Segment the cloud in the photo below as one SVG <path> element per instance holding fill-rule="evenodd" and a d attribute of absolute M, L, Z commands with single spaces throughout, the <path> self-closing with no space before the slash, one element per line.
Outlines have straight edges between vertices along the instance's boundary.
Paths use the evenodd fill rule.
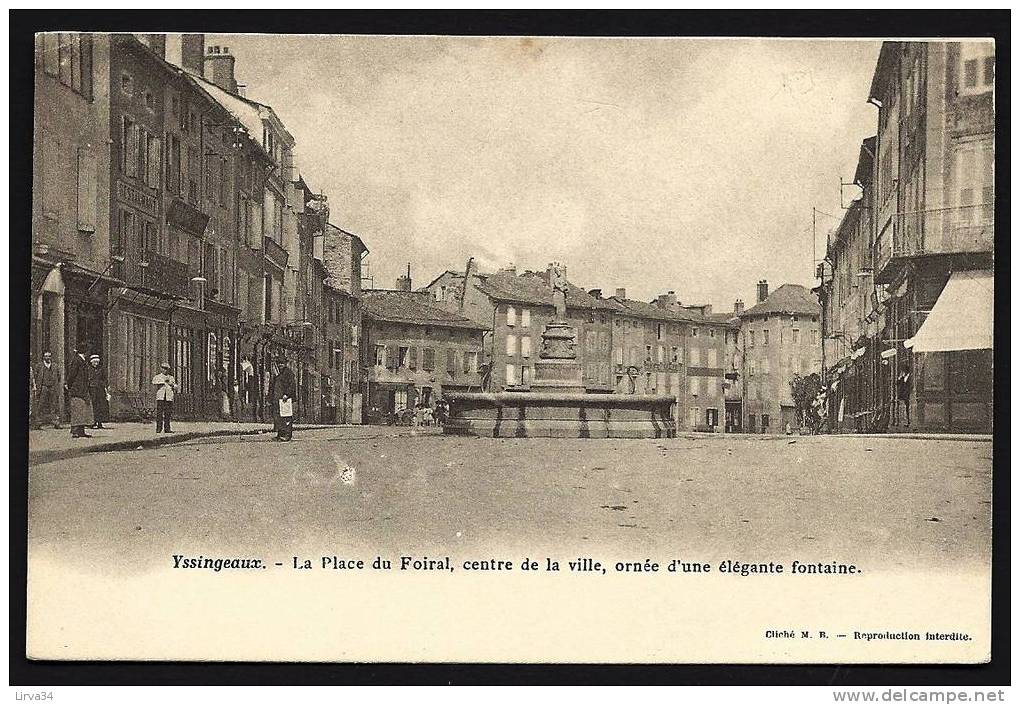
<path fill-rule="evenodd" d="M 404 37 L 262 37 L 229 38 L 250 95 L 274 106 L 298 141 L 299 167 L 314 188 L 328 192 L 337 223 L 362 235 L 371 249 L 377 286 L 391 282 L 411 261 L 416 281 L 425 282 L 442 269 L 459 268 L 472 255 L 486 262 L 541 269 L 552 259 L 564 262 L 578 285 L 611 289 L 622 285 L 643 298 L 674 288 L 685 301 L 710 301 L 722 310 L 737 296 L 749 300 L 756 280 L 809 282 L 811 274 L 811 207 L 839 210 L 838 178 L 852 174 L 860 141 L 874 132 L 875 112 L 864 101 L 877 53 L 878 43 L 817 41 Z"/>

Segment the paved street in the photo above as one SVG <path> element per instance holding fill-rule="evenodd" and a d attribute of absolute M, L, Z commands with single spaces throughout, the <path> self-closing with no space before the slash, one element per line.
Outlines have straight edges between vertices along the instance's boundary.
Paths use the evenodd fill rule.
<path fill-rule="evenodd" d="M 33 555 L 99 568 L 116 563 L 121 571 L 143 571 L 175 552 L 259 555 L 284 561 L 297 551 L 370 557 L 381 552 L 432 554 L 522 556 L 552 549 L 558 556 L 583 551 L 640 559 L 648 556 L 854 562 L 868 570 L 979 567 L 989 559 L 990 541 L 991 443 L 840 437 L 757 438 L 744 436 L 641 440 L 573 440 L 475 439 L 412 435 L 411 429 L 363 427 L 302 432 L 288 445 L 263 435 L 199 440 L 150 450 L 115 452 L 39 465 L 30 471 L 30 545 Z"/>

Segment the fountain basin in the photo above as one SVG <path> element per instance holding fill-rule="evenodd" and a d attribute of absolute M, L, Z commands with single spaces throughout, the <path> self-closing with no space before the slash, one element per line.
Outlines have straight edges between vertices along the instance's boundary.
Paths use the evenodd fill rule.
<path fill-rule="evenodd" d="M 637 395 L 543 392 L 507 392 L 487 393 L 453 392 L 443 395 L 450 405 L 450 413 L 444 428 L 444 434 L 486 437 L 523 438 L 539 437 L 566 438 L 663 438 L 675 436 L 675 428 L 671 412 L 676 399 L 668 395 Z"/>

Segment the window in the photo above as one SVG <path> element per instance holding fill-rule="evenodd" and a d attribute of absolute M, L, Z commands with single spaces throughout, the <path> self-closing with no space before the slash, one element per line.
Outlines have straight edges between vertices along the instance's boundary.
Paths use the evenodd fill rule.
<path fill-rule="evenodd" d="M 769 329 L 763 329 L 762 344 L 764 346 L 768 346 L 769 342 Z"/>
<path fill-rule="evenodd" d="M 975 59 L 971 59 L 964 61 L 963 84 L 964 88 L 975 88 L 978 84 L 978 61 Z"/>
<path fill-rule="evenodd" d="M 770 374 L 770 365 L 768 356 L 762 359 L 762 366 L 761 370 L 762 374 Z"/>
<path fill-rule="evenodd" d="M 691 336 L 693 337 L 697 337 L 698 335 L 698 328 L 692 328 L 691 331 Z"/>
<path fill-rule="evenodd" d="M 530 310 L 526 308 L 522 308 L 520 312 L 520 325 L 523 327 L 530 327 Z"/>
<path fill-rule="evenodd" d="M 161 153 L 161 139 L 146 132 L 144 136 L 145 142 L 143 155 L 144 163 L 144 175 L 146 185 L 154 189 L 158 189 L 160 185 L 160 177 L 162 156 Z"/>
<path fill-rule="evenodd" d="M 506 325 L 511 327 L 516 325 L 516 311 L 515 307 L 511 306 L 507 306 L 506 311 Z"/>
<path fill-rule="evenodd" d="M 516 345 L 517 341 L 516 337 L 512 335 L 508 335 L 506 338 L 506 353 L 509 357 L 516 354 Z"/>
<path fill-rule="evenodd" d="M 409 348 L 405 346 L 398 346 L 398 354 L 397 367 L 402 368 L 406 367 L 408 363 Z"/>
<path fill-rule="evenodd" d="M 794 328 L 796 329 L 792 329 L 792 342 L 795 344 L 799 344 L 800 340 L 800 333 L 799 329 Z"/>
<path fill-rule="evenodd" d="M 661 340 L 663 336 L 663 329 L 664 327 L 662 323 L 658 323 L 656 326 L 656 336 L 658 340 Z"/>
<path fill-rule="evenodd" d="M 531 366 L 521 366 L 521 383 L 524 385 L 530 385 L 531 381 Z"/>
<path fill-rule="evenodd" d="M 517 385 L 517 366 L 509 362 L 506 366 L 506 385 Z"/>
<path fill-rule="evenodd" d="M 526 358 L 531 356 L 531 337 L 526 335 L 520 338 L 520 356 Z"/>
<path fill-rule="evenodd" d="M 748 366 L 748 376 L 753 377 L 756 372 L 756 367 L 755 362 L 751 359 Z"/>
<path fill-rule="evenodd" d="M 690 424 L 692 428 L 699 426 L 701 411 L 700 407 L 691 407 L 690 412 Z"/>
<path fill-rule="evenodd" d="M 58 47 L 59 35 L 55 33 L 44 33 L 39 35 L 40 39 L 40 49 L 43 69 L 46 74 L 56 77 L 59 73 L 59 52 Z"/>
<path fill-rule="evenodd" d="M 978 225 L 992 222 L 994 218 L 994 148 L 991 140 L 970 141 L 959 145 L 955 151 L 955 174 L 957 203 L 959 207 L 956 219 L 958 225 Z"/>
<path fill-rule="evenodd" d="M 149 392 L 152 378 L 169 353 L 166 323 L 122 312 L 121 326 L 126 355 L 120 381 L 126 390 Z"/>
<path fill-rule="evenodd" d="M 689 349 L 688 354 L 689 359 L 688 364 L 691 366 L 700 366 L 700 348 L 694 346 Z"/>
<path fill-rule="evenodd" d="M 416 370 L 418 365 L 418 351 L 417 347 L 410 347 L 408 354 L 407 360 L 407 364 L 408 368 L 412 370 Z"/>
<path fill-rule="evenodd" d="M 471 352 L 465 352 L 463 355 L 463 367 L 462 369 L 464 374 L 469 374 L 477 371 L 478 361 L 478 353 L 473 351 Z"/>
<path fill-rule="evenodd" d="M 993 42 L 970 41 L 960 43 L 960 73 L 959 93 L 971 95 L 983 93 L 992 89 L 994 82 L 994 66 L 995 62 Z"/>
<path fill-rule="evenodd" d="M 709 336 L 710 338 L 714 338 L 715 336 L 715 329 L 709 329 Z"/>
<path fill-rule="evenodd" d="M 120 145 L 120 164 L 121 172 L 128 176 L 136 176 L 138 167 L 139 135 L 138 126 L 130 116 L 124 115 L 122 119 Z"/>
<path fill-rule="evenodd" d="M 705 410 L 705 422 L 707 426 L 713 427 L 718 425 L 718 409 L 713 408 L 709 408 Z"/>
<path fill-rule="evenodd" d="M 455 375 L 457 368 L 457 352 L 452 349 L 447 349 L 446 354 L 446 372 L 448 376 L 452 377 Z"/>
<path fill-rule="evenodd" d="M 679 350 L 678 346 L 671 346 L 671 362 L 676 363 L 680 362 L 679 355 Z"/>
<path fill-rule="evenodd" d="M 665 361 L 665 346 L 659 345 L 657 351 L 657 360 L 659 364 L 663 364 Z"/>
<path fill-rule="evenodd" d="M 756 334 L 754 330 L 749 331 L 749 335 L 748 339 L 749 347 L 755 347 Z"/>
<path fill-rule="evenodd" d="M 624 362 L 624 351 L 622 347 L 617 347 L 614 351 L 614 360 L 617 365 L 622 365 Z"/>
<path fill-rule="evenodd" d="M 422 370 L 431 372 L 435 370 L 435 350 L 432 348 L 423 348 L 422 353 Z"/>
<path fill-rule="evenodd" d="M 131 75 L 127 73 L 122 73 L 120 83 L 122 93 L 127 96 L 132 96 L 134 91 L 133 88 L 133 80 Z"/>
<path fill-rule="evenodd" d="M 94 233 L 96 229 L 97 219 L 97 186 L 98 178 L 96 157 L 88 147 L 80 147 L 78 151 L 77 168 L 77 227 L 79 232 Z"/>
<path fill-rule="evenodd" d="M 709 348 L 707 351 L 707 366 L 711 368 L 716 368 L 718 363 L 717 356 L 717 350 L 714 348 Z"/>
<path fill-rule="evenodd" d="M 647 345 L 645 349 L 645 362 L 652 362 L 652 345 Z"/>

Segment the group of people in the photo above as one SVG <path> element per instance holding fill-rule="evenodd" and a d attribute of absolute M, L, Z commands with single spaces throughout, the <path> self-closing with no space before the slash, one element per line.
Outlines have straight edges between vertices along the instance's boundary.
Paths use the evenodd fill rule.
<path fill-rule="evenodd" d="M 102 429 L 109 418 L 110 393 L 106 373 L 102 368 L 100 355 L 92 354 L 87 359 L 85 353 L 76 348 L 69 364 L 65 383 L 61 384 L 61 373 L 53 362 L 51 351 L 44 351 L 41 362 L 31 368 L 31 389 L 34 403 L 33 407 L 34 427 L 41 428 L 47 424 L 60 429 L 59 405 L 60 395 L 67 392 L 70 415 L 70 434 L 72 438 L 90 437 L 85 428 Z"/>
<path fill-rule="evenodd" d="M 60 429 L 60 394 L 67 392 L 71 438 L 88 438 L 87 428 L 104 429 L 110 417 L 111 396 L 106 372 L 101 365 L 101 355 L 93 354 L 87 357 L 76 347 L 67 367 L 66 381 L 61 385 L 61 373 L 53 361 L 52 352 L 44 351 L 41 362 L 31 368 L 31 381 L 33 426 L 38 429 L 48 425 Z M 273 404 L 274 426 L 277 440 L 290 441 L 293 435 L 294 399 L 296 392 L 296 379 L 284 356 L 276 358 L 276 368 L 270 384 L 269 396 Z M 155 415 L 156 433 L 171 433 L 174 400 L 179 388 L 168 362 L 163 362 L 158 373 L 151 380 L 155 401 Z"/>
<path fill-rule="evenodd" d="M 449 409 L 448 403 L 444 399 L 440 399 L 435 402 L 434 406 L 424 400 L 420 400 L 414 405 L 412 423 L 415 426 L 428 426 L 443 425 L 448 417 Z"/>

